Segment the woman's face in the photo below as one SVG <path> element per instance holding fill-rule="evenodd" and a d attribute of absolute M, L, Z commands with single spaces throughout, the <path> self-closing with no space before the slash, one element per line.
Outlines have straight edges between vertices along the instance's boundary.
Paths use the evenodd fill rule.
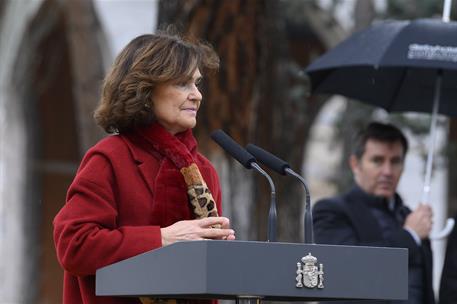
<path fill-rule="evenodd" d="M 157 121 L 166 129 L 173 134 L 179 133 L 191 128 L 195 127 L 197 112 L 201 104 L 202 96 L 198 88 L 202 76 L 198 68 L 197 68 L 189 81 L 185 83 L 171 84 L 162 84 L 156 87 L 153 96 L 153 112 Z"/>

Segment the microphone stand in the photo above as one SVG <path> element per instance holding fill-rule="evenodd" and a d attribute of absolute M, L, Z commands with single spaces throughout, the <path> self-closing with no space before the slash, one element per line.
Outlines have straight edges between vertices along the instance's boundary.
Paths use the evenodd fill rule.
<path fill-rule="evenodd" d="M 267 151 L 253 144 L 248 144 L 246 148 L 253 155 L 263 163 L 278 173 L 282 175 L 286 175 L 292 176 L 298 179 L 302 184 L 304 186 L 306 198 L 305 201 L 304 224 L 304 244 L 314 244 L 314 239 L 313 222 L 311 206 L 310 192 L 303 177 L 302 177 L 291 169 L 289 164 L 283 160 L 279 158 Z"/>
<path fill-rule="evenodd" d="M 311 208 L 310 193 L 309 189 L 308 188 L 304 179 L 290 168 L 285 168 L 284 170 L 286 174 L 293 176 L 299 180 L 302 184 L 305 190 L 305 201 L 304 224 L 304 243 L 307 244 L 314 244 L 314 240 L 313 221 Z"/>
<path fill-rule="evenodd" d="M 268 223 L 267 242 L 276 242 L 276 229 L 277 215 L 276 208 L 275 189 L 274 184 L 270 176 L 257 164 L 254 156 L 247 151 L 237 143 L 229 136 L 225 132 L 221 130 L 217 130 L 211 133 L 211 138 L 218 144 L 227 152 L 239 162 L 246 168 L 249 169 L 253 168 L 267 178 L 270 185 L 271 193 L 271 197 L 269 213 L 268 218 Z"/>
<path fill-rule="evenodd" d="M 270 205 L 268 217 L 268 222 L 267 241 L 270 242 L 276 242 L 276 228 L 277 216 L 275 188 L 274 184 L 271 178 L 257 163 L 253 162 L 249 165 L 253 168 L 266 177 L 270 185 L 271 192 L 270 201 Z"/>

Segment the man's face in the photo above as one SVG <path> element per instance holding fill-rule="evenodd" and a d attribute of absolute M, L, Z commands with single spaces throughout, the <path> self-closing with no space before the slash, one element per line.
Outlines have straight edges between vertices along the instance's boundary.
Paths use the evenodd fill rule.
<path fill-rule="evenodd" d="M 355 178 L 356 183 L 366 192 L 373 195 L 386 197 L 388 198 L 393 197 L 403 170 L 404 160 L 404 154 L 403 147 L 400 141 L 390 143 L 369 139 L 365 145 L 365 152 L 359 160 L 353 154 L 350 159 L 350 165 Z"/>

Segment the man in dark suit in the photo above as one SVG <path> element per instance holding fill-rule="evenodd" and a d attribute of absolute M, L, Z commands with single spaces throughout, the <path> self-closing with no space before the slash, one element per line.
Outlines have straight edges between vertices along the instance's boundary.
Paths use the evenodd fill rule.
<path fill-rule="evenodd" d="M 340 196 L 319 201 L 315 205 L 313 209 L 315 240 L 318 244 L 356 245 L 367 246 L 396 247 L 408 248 L 409 252 L 409 297 L 408 301 L 378 301 L 375 303 L 394 303 L 429 304 L 435 303 L 432 287 L 432 254 L 428 238 L 432 225 L 432 211 L 428 205 L 421 204 L 413 211 L 404 205 L 402 199 L 396 192 L 397 186 L 403 170 L 405 157 L 408 147 L 407 140 L 401 131 L 391 124 L 371 123 L 356 136 L 352 154 L 349 161 L 356 185 L 346 193 Z"/>

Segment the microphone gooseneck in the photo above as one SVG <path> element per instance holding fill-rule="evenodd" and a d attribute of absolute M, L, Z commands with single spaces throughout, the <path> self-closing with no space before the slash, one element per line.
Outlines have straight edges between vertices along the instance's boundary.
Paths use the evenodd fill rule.
<path fill-rule="evenodd" d="M 276 197 L 276 193 L 274 184 L 272 179 L 271 178 L 257 163 L 253 162 L 251 165 L 252 167 L 264 176 L 266 177 L 270 185 L 271 192 L 270 195 L 270 204 L 268 218 L 268 227 L 267 238 L 269 242 L 275 242 L 276 240 L 276 226 L 277 220 Z"/>
<path fill-rule="evenodd" d="M 288 163 L 267 151 L 253 144 L 247 144 L 246 149 L 257 159 L 271 169 L 282 175 L 289 175 L 294 177 L 298 179 L 302 184 L 305 190 L 305 200 L 304 223 L 304 243 L 309 244 L 313 244 L 314 242 L 313 219 L 312 216 L 310 192 L 303 177 L 298 174 L 291 169 Z"/>
<path fill-rule="evenodd" d="M 295 172 L 289 168 L 286 168 L 285 171 L 287 174 L 292 176 L 298 179 L 302 184 L 305 190 L 305 201 L 304 224 L 304 243 L 309 244 L 314 244 L 314 240 L 313 221 L 311 206 L 310 192 L 303 177 L 299 175 Z"/>
<path fill-rule="evenodd" d="M 273 181 L 269 175 L 256 163 L 256 159 L 252 154 L 247 151 L 237 143 L 228 135 L 224 131 L 220 130 L 217 130 L 211 133 L 211 138 L 228 153 L 239 162 L 247 169 L 254 169 L 261 174 L 266 177 L 269 183 L 271 192 L 270 198 L 270 206 L 268 218 L 267 242 L 276 242 L 276 224 L 277 220 L 276 201 L 276 192 L 275 187 Z"/>

